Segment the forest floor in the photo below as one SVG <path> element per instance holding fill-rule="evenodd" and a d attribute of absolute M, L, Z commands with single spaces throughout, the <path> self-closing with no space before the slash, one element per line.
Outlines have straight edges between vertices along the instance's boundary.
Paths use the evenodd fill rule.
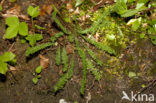
<path fill-rule="evenodd" d="M 155 71 L 156 65 L 156 46 L 153 45 L 149 39 L 137 40 L 135 44 L 129 44 L 128 48 L 125 49 L 120 52 L 120 56 L 118 56 L 118 66 L 120 66 L 120 70 L 117 71 L 123 71 L 127 68 L 126 70 L 131 71 L 135 71 L 139 76 L 132 79 L 125 75 L 111 74 L 109 70 L 103 71 L 104 72 L 100 81 L 95 81 L 94 77 L 89 72 L 87 75 L 87 82 L 84 97 L 80 93 L 80 88 L 82 69 L 81 71 L 82 64 L 79 60 L 79 56 L 75 54 L 74 62 L 75 62 L 74 68 L 74 72 L 72 78 L 66 84 L 63 89 L 56 93 L 53 93 L 53 88 L 56 83 L 59 79 L 62 73 L 61 68 L 55 65 L 55 55 L 57 48 L 55 47 L 50 47 L 41 51 L 41 52 L 34 55 L 30 58 L 26 58 L 25 53 L 26 49 L 28 48 L 29 44 L 22 44 L 19 36 L 15 39 L 11 40 L 4 40 L 3 37 L 5 33 L 6 29 L 5 20 L 4 16 L 0 16 L 0 54 L 2 54 L 6 51 L 13 51 L 16 55 L 17 63 L 14 68 L 16 70 L 9 70 L 7 74 L 6 80 L 4 82 L 0 82 L 0 103 L 59 103 L 60 99 L 65 99 L 69 103 L 125 103 L 129 103 L 129 101 L 121 101 L 122 96 L 123 96 L 122 92 L 125 91 L 129 94 L 133 91 L 136 93 L 140 92 L 144 93 L 151 94 L 151 93 L 156 95 L 156 91 L 155 84 L 150 85 L 153 81 L 155 77 L 156 69 Z M 7 0 L 5 0 L 3 4 L 3 10 L 0 15 L 4 14 L 8 14 L 9 10 L 15 12 L 16 12 L 17 8 L 17 4 L 20 8 L 20 15 L 27 15 L 27 9 L 29 5 L 39 6 L 41 7 L 48 4 L 53 4 L 59 9 L 62 4 L 62 0 L 38 0 L 40 1 L 32 0 L 18 0 L 14 3 L 11 3 Z M 43 34 L 43 40 L 38 43 L 43 43 L 47 41 L 50 36 L 59 31 L 52 23 L 51 14 L 46 14 L 46 16 L 42 16 L 35 18 L 34 22 L 40 26 L 45 27 L 49 26 L 47 31 L 35 31 Z M 42 78 L 39 80 L 37 85 L 33 84 L 32 80 L 35 69 L 40 63 L 40 55 L 44 56 L 44 57 L 49 59 L 49 64 L 48 68 L 44 69 L 41 74 Z M 101 59 L 104 61 L 110 58 L 114 59 L 114 57 L 111 57 L 103 53 Z M 31 24 L 30 20 L 25 20 L 21 17 L 20 21 L 25 21 L 29 24 Z M 149 87 L 142 92 L 143 88 L 142 87 L 143 84 Z M 68 23 L 63 23 L 66 27 L 72 30 L 72 27 L 68 27 Z M 59 40 L 64 44 L 64 38 Z M 65 45 L 71 45 L 69 42 Z M 94 51 L 96 52 L 96 48 Z"/>

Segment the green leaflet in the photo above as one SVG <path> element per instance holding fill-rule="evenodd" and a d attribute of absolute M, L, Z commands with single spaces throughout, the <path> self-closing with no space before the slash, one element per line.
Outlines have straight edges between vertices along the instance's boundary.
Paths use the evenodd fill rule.
<path fill-rule="evenodd" d="M 42 69 L 42 66 L 38 66 L 35 70 L 35 71 L 37 74 L 41 73 Z"/>
<path fill-rule="evenodd" d="M 47 47 L 54 45 L 53 43 L 49 42 L 47 43 L 41 44 L 31 48 L 28 48 L 26 51 L 26 56 L 28 56 L 37 52 L 41 50 L 46 48 Z"/>
<path fill-rule="evenodd" d="M 57 83 L 54 87 L 54 92 L 56 92 L 61 89 L 62 89 L 66 82 L 72 77 L 73 73 L 74 64 L 74 60 L 72 57 L 71 64 L 70 68 L 69 68 L 67 73 L 62 75 L 58 82 Z"/>
<path fill-rule="evenodd" d="M 59 66 L 61 62 L 61 51 L 59 46 L 56 52 L 56 58 L 55 56 L 56 65 L 58 65 Z"/>
<path fill-rule="evenodd" d="M 65 34 L 62 32 L 58 32 L 60 33 L 57 33 L 53 36 L 50 38 L 53 43 L 60 37 L 61 37 Z"/>
<path fill-rule="evenodd" d="M 0 73 L 4 75 L 6 75 L 7 69 L 8 71 L 7 63 L 0 61 Z"/>
<path fill-rule="evenodd" d="M 33 83 L 36 84 L 37 84 L 38 80 L 38 78 L 36 77 L 32 79 Z"/>
<path fill-rule="evenodd" d="M 116 53 L 114 49 L 107 45 L 103 45 L 102 43 L 98 42 L 95 41 L 90 39 L 83 36 L 82 36 L 87 42 L 97 47 L 97 48 L 102 50 L 108 52 L 109 54 L 116 55 Z"/>
<path fill-rule="evenodd" d="M 16 26 L 11 26 L 7 28 L 6 33 L 4 36 L 5 39 L 10 39 L 16 37 L 18 32 L 18 25 L 14 25 Z"/>
<path fill-rule="evenodd" d="M 18 17 L 13 16 L 11 17 L 6 18 L 6 23 L 8 26 L 12 26 L 19 25 L 19 21 Z"/>
<path fill-rule="evenodd" d="M 26 23 L 24 22 L 22 22 L 20 23 L 18 18 L 14 16 L 10 17 L 9 16 L 6 20 L 6 24 L 9 26 L 6 31 L 6 34 L 4 36 L 5 39 L 10 39 L 16 37 L 18 33 L 18 31 L 21 36 L 25 36 L 28 35 L 28 27 Z"/>
<path fill-rule="evenodd" d="M 26 39 L 27 40 L 28 40 L 30 45 L 33 46 L 37 43 L 36 42 L 43 39 L 43 36 L 40 34 L 31 34 L 27 36 Z"/>
<path fill-rule="evenodd" d="M 39 15 L 40 11 L 39 10 L 39 6 L 38 6 L 34 8 L 33 6 L 29 6 L 27 10 L 27 13 L 33 18 L 37 17 Z"/>
<path fill-rule="evenodd" d="M 95 68 L 91 61 L 87 59 L 86 61 L 87 63 L 87 69 L 89 69 L 94 76 L 96 81 L 97 79 L 99 81 L 100 80 L 102 75 L 99 71 L 99 70 Z"/>
<path fill-rule="evenodd" d="M 63 68 L 63 72 L 66 72 L 68 67 L 68 58 L 67 53 L 65 47 L 64 47 L 62 51 L 62 60 Z"/>
<path fill-rule="evenodd" d="M 16 55 L 11 52 L 5 52 L 4 54 L 0 56 L 0 61 L 4 62 L 8 62 L 13 60 L 14 59 Z"/>
<path fill-rule="evenodd" d="M 29 35 L 28 34 L 28 27 L 26 23 L 25 22 L 21 22 L 19 25 L 19 34 L 23 36 Z"/>
<path fill-rule="evenodd" d="M 98 65 L 102 66 L 102 64 L 103 64 L 101 60 L 99 60 L 94 52 L 86 46 L 85 47 L 88 53 L 92 58 Z"/>
<path fill-rule="evenodd" d="M 7 62 L 13 62 L 16 60 L 14 59 L 16 55 L 11 52 L 5 52 L 4 54 L 0 56 L 0 73 L 4 75 L 5 75 L 8 69 L 7 64 Z"/>

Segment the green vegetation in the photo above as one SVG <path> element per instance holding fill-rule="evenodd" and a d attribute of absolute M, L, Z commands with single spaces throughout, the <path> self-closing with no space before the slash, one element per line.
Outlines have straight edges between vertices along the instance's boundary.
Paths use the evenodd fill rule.
<path fill-rule="evenodd" d="M 78 54 L 78 58 L 82 64 L 81 71 L 82 71 L 81 78 L 81 86 L 80 91 L 81 95 L 84 95 L 87 82 L 87 77 L 90 72 L 96 81 L 100 81 L 104 73 L 103 71 L 107 72 L 112 75 L 117 75 L 115 76 L 121 77 L 121 75 L 125 75 L 131 79 L 133 79 L 139 76 L 138 72 L 134 72 L 127 70 L 121 70 L 121 63 L 119 59 L 122 53 L 121 52 L 127 49 L 129 45 L 136 44 L 137 40 L 150 39 L 153 45 L 156 45 L 156 20 L 151 17 L 148 17 L 149 9 L 154 7 L 156 5 L 152 2 L 151 4 L 150 0 L 116 0 L 116 3 L 102 7 L 98 8 L 98 10 L 94 12 L 86 10 L 85 6 L 82 4 L 91 1 L 77 0 L 74 3 L 74 9 L 80 6 L 80 10 L 75 13 L 71 13 L 63 15 L 56 7 L 52 4 L 53 10 L 51 17 L 56 25 L 55 25 L 58 32 L 53 35 L 54 36 L 49 37 L 47 41 L 41 44 L 36 42 L 42 41 L 44 35 L 35 32 L 35 28 L 41 31 L 47 29 L 38 25 L 34 24 L 34 18 L 38 17 L 40 13 L 39 6 L 35 7 L 29 6 L 27 10 L 28 15 L 31 16 L 32 22 L 32 30 L 30 35 L 28 32 L 28 25 L 24 22 L 20 22 L 18 18 L 14 16 L 6 18 L 6 25 L 8 25 L 4 39 L 11 39 L 17 36 L 18 34 L 21 35 L 23 41 L 27 41 L 31 45 L 27 49 L 25 53 L 27 58 L 48 47 L 57 47 L 55 58 L 55 62 L 56 66 L 62 69 L 62 73 L 60 78 L 54 86 L 54 91 L 55 93 L 62 89 L 65 85 L 72 77 L 74 69 L 74 56 Z M 14 61 L 15 55 L 10 52 L 5 52 L 0 58 L 0 73 L 5 75 L 8 69 L 6 63 Z M 38 80 L 41 76 L 42 66 L 38 66 L 35 70 L 34 77 L 32 80 L 34 84 L 37 84 Z M 107 59 L 105 61 L 98 58 L 102 56 L 105 55 Z M 66 27 L 62 22 L 63 19 L 67 23 Z M 62 7 L 64 11 L 68 12 L 66 7 Z M 130 56 L 128 59 L 134 60 L 134 58 Z M 68 46 L 69 43 L 72 47 L 70 49 Z M 151 11 L 150 13 L 151 15 L 155 12 Z M 126 56 L 129 56 L 127 51 Z M 72 53 L 72 59 L 70 59 Z M 135 8 L 130 6 L 135 6 Z M 60 38 L 63 40 L 58 40 Z M 72 30 L 69 29 L 72 27 Z"/>
<path fill-rule="evenodd" d="M 4 54 L 0 56 L 0 73 L 4 75 L 6 75 L 8 68 L 7 66 L 9 62 L 11 62 L 15 63 L 17 61 L 14 59 L 16 55 L 11 52 L 5 52 Z"/>
<path fill-rule="evenodd" d="M 19 19 L 17 17 L 13 16 L 14 17 L 9 17 L 6 19 L 6 23 L 8 26 L 7 31 L 6 29 L 6 34 L 4 36 L 5 39 L 11 39 L 17 36 L 18 32 L 21 36 L 25 36 L 28 35 L 28 27 L 26 23 L 24 22 L 19 22 Z"/>
<path fill-rule="evenodd" d="M 35 76 L 32 80 L 34 84 L 37 84 L 39 78 L 40 80 L 41 76 L 40 74 L 42 70 L 42 66 L 38 66 L 35 70 L 35 73 L 33 75 Z"/>
<path fill-rule="evenodd" d="M 54 89 L 55 94 L 58 90 L 62 89 L 66 82 L 71 78 L 73 74 L 74 64 L 74 60 L 72 57 L 70 68 L 69 68 L 67 73 L 63 74 L 57 83 L 56 85 L 55 83 Z"/>
<path fill-rule="evenodd" d="M 1 5 L 0 6 L 0 11 L 2 11 L 2 9 L 3 9 Z"/>
<path fill-rule="evenodd" d="M 27 36 L 26 39 L 27 40 L 28 40 L 30 45 L 33 47 L 36 43 L 38 41 L 43 39 L 43 36 L 40 34 L 31 34 Z"/>
<path fill-rule="evenodd" d="M 39 6 L 38 6 L 34 8 L 33 6 L 29 6 L 27 10 L 28 14 L 32 17 L 32 19 L 38 16 L 39 16 Z"/>

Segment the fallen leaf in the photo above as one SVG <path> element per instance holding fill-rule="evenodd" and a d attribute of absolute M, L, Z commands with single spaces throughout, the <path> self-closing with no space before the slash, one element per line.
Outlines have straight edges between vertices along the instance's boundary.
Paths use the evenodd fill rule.
<path fill-rule="evenodd" d="M 16 68 L 12 66 L 9 67 L 10 71 L 16 71 Z"/>
<path fill-rule="evenodd" d="M 45 16 L 47 12 L 48 15 L 50 15 L 53 9 L 51 5 L 48 5 L 44 4 L 41 9 L 40 12 L 40 16 Z"/>
<path fill-rule="evenodd" d="M 40 64 L 42 67 L 42 69 L 44 69 L 48 68 L 49 64 L 49 58 L 44 57 L 43 55 L 39 55 L 40 59 Z"/>
<path fill-rule="evenodd" d="M 12 8 L 6 11 L 6 14 L 2 14 L 2 16 L 8 18 L 6 17 L 15 16 L 21 18 L 25 20 L 30 20 L 28 16 L 21 14 L 21 6 L 20 6 L 16 4 L 14 4 L 16 5 Z"/>
<path fill-rule="evenodd" d="M 74 52 L 74 47 L 70 44 L 69 43 L 66 47 L 67 54 L 75 53 Z"/>

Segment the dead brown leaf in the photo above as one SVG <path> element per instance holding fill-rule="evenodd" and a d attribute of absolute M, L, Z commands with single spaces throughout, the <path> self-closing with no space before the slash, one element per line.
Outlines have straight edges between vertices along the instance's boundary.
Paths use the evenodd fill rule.
<path fill-rule="evenodd" d="M 40 11 L 40 16 L 45 16 L 47 12 L 48 15 L 50 15 L 52 11 L 53 10 L 51 5 L 46 5 L 45 3 L 42 7 L 42 9 Z"/>
<path fill-rule="evenodd" d="M 74 52 L 74 47 L 70 44 L 69 43 L 66 47 L 67 54 L 75 53 Z"/>
<path fill-rule="evenodd" d="M 44 57 L 43 55 L 39 55 L 40 59 L 40 64 L 42 67 L 44 69 L 48 68 L 49 64 L 49 58 Z"/>
<path fill-rule="evenodd" d="M 16 5 L 12 8 L 6 11 L 6 14 L 2 14 L 3 17 L 7 17 L 14 16 L 21 18 L 25 20 L 30 20 L 28 16 L 26 15 L 21 14 L 21 6 L 17 5 L 19 4 L 14 4 Z"/>

